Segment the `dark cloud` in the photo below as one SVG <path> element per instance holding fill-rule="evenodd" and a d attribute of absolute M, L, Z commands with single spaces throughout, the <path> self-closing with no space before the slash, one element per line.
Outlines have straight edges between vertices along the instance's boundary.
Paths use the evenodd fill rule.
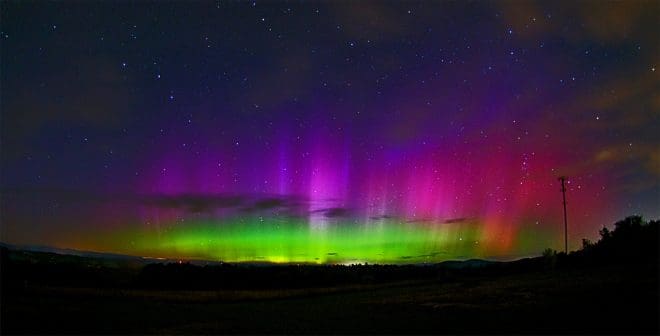
<path fill-rule="evenodd" d="M 279 195 L 275 196 L 255 196 L 247 197 L 248 201 L 238 210 L 241 212 L 247 214 L 273 215 L 277 216 L 298 217 L 302 217 L 308 214 L 310 206 L 309 201 L 302 197 L 295 195 Z"/>
<path fill-rule="evenodd" d="M 352 216 L 352 210 L 338 207 L 310 210 L 311 204 L 308 199 L 295 195 L 282 195 L 272 196 L 237 194 L 220 194 L 216 195 L 200 194 L 182 194 L 180 195 L 146 195 L 139 198 L 140 203 L 144 205 L 166 209 L 177 209 L 192 213 L 208 213 L 222 209 L 237 213 L 259 215 L 295 217 L 304 217 L 314 213 L 319 213 L 328 218 L 344 218 Z"/>
<path fill-rule="evenodd" d="M 457 218 L 452 218 L 444 220 L 439 221 L 431 218 L 410 219 L 405 222 L 409 223 L 423 223 L 444 224 L 466 223 L 472 222 L 476 219 L 472 218 L 464 217 L 459 217 Z"/>
<path fill-rule="evenodd" d="M 471 221 L 474 219 L 463 217 L 459 217 L 461 218 L 453 218 L 445 220 L 441 223 L 449 224 L 454 223 L 462 223 Z"/>
<path fill-rule="evenodd" d="M 370 217 L 370 219 L 375 220 L 387 219 L 391 219 L 395 217 L 394 216 L 388 215 L 382 215 L 378 216 L 374 216 Z"/>
<path fill-rule="evenodd" d="M 244 204 L 245 200 L 243 196 L 233 195 L 209 195 L 183 194 L 185 195 L 165 196 L 148 196 L 144 198 L 143 203 L 148 206 L 154 206 L 159 208 L 172 209 L 182 209 L 192 213 L 201 213 L 210 212 L 217 209 L 230 208 L 236 208 Z"/>
<path fill-rule="evenodd" d="M 431 218 L 420 218 L 416 219 L 409 219 L 405 221 L 408 223 L 428 223 L 433 222 L 433 219 Z"/>
<path fill-rule="evenodd" d="M 254 203 L 253 208 L 256 210 L 266 210 L 270 209 L 283 207 L 287 205 L 287 201 L 281 198 L 267 198 L 258 201 Z"/>
<path fill-rule="evenodd" d="M 322 213 L 325 217 L 330 218 L 343 218 L 350 217 L 352 213 L 350 209 L 338 207 L 331 207 L 333 208 L 329 208 L 314 210 L 313 213 Z"/>

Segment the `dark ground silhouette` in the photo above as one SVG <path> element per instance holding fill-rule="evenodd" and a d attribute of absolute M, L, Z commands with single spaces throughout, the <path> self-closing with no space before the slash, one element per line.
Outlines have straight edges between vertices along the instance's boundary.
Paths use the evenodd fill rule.
<path fill-rule="evenodd" d="M 299 333 L 613 333 L 658 334 L 658 221 L 644 222 L 641 217 L 633 216 L 616 223 L 613 230 L 601 229 L 601 239 L 594 243 L 584 240 L 582 249 L 567 255 L 548 249 L 539 257 L 507 262 L 473 260 L 426 265 L 365 265 L 343 266 L 218 264 L 198 265 L 185 263 L 149 264 L 142 259 L 85 257 L 1 248 L 2 292 L 1 333 Z"/>

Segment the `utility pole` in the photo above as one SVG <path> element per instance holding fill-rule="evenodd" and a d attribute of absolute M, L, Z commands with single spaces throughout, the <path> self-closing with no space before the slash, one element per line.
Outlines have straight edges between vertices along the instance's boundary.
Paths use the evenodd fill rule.
<path fill-rule="evenodd" d="M 568 254 L 568 249 L 567 228 L 567 221 L 566 200 L 566 193 L 565 182 L 568 178 L 566 176 L 562 176 L 558 178 L 561 182 L 561 191 L 563 195 L 563 200 L 564 222 L 565 249 L 565 253 Z"/>

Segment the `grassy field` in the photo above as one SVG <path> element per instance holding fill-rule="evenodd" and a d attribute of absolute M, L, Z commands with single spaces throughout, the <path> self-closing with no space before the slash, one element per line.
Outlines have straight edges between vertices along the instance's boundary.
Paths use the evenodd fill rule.
<path fill-rule="evenodd" d="M 31 287 L 3 296 L 2 317 L 2 333 L 170 333 L 347 333 L 352 334 L 381 333 L 599 333 L 624 334 L 633 333 L 658 334 L 658 284 L 657 269 L 623 269 L 615 267 L 601 267 L 592 269 L 532 272 L 513 275 L 491 276 L 470 276 L 457 279 L 409 281 L 374 285 L 354 285 L 326 288 L 264 290 L 177 291 L 125 289 L 102 289 L 47 287 Z"/>

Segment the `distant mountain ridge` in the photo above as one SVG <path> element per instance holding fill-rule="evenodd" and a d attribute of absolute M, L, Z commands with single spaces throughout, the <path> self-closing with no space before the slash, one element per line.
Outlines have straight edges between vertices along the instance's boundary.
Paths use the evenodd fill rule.
<path fill-rule="evenodd" d="M 70 255 L 84 257 L 118 259 L 150 259 L 159 260 L 156 258 L 147 258 L 123 254 L 76 250 L 67 248 L 60 248 L 38 245 L 14 245 L 0 242 L 0 246 L 16 251 L 26 251 L 37 252 L 52 253 L 64 255 Z"/>
<path fill-rule="evenodd" d="M 441 262 L 437 265 L 444 267 L 457 269 L 474 268 L 479 268 L 492 265 L 505 263 L 501 261 L 495 261 L 480 259 L 469 259 L 467 260 L 450 260 Z"/>

